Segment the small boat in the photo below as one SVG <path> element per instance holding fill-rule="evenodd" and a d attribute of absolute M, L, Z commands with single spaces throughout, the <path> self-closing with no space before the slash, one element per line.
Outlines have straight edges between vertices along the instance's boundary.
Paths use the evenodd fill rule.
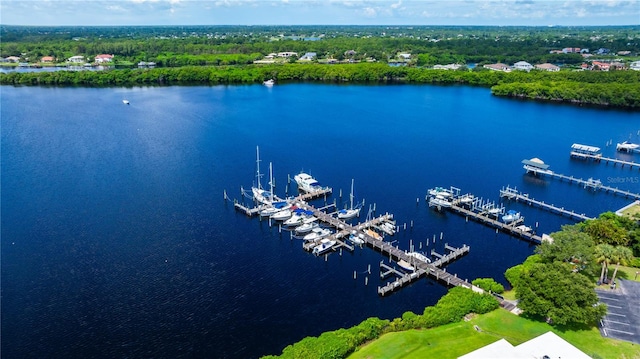
<path fill-rule="evenodd" d="M 313 212 L 305 210 L 300 208 L 296 208 L 295 210 L 294 208 L 292 215 L 289 219 L 285 220 L 283 224 L 286 226 L 291 227 L 295 227 L 304 224 L 306 219 L 313 215 Z"/>
<path fill-rule="evenodd" d="M 263 85 L 270 87 L 274 85 L 275 83 L 276 82 L 272 79 L 268 79 L 270 80 L 263 81 Z"/>
<path fill-rule="evenodd" d="M 322 188 L 321 184 L 310 175 L 306 173 L 302 172 L 294 176 L 294 180 L 297 184 L 299 189 L 305 192 L 313 192 L 318 190 Z"/>
<path fill-rule="evenodd" d="M 514 210 L 509 210 L 502 218 L 503 222 L 508 223 L 510 223 L 519 220 L 521 217 L 521 213 Z"/>
<path fill-rule="evenodd" d="M 502 212 L 502 208 L 491 208 L 487 211 L 488 213 L 488 214 L 496 216 L 498 215 Z"/>
<path fill-rule="evenodd" d="M 354 197 L 353 190 L 353 186 L 354 182 L 352 178 L 351 190 L 350 195 L 350 208 L 348 209 L 342 209 L 338 211 L 338 215 L 337 215 L 339 219 L 351 219 L 355 217 L 359 216 L 360 211 L 360 207 L 355 207 L 354 209 L 353 201 Z"/>
<path fill-rule="evenodd" d="M 431 260 L 423 254 L 418 252 L 408 252 L 407 255 L 416 259 L 423 262 L 427 263 L 431 263 Z"/>
<path fill-rule="evenodd" d="M 463 204 L 468 204 L 474 201 L 474 196 L 470 194 L 466 194 L 459 198 L 459 202 Z"/>
<path fill-rule="evenodd" d="M 396 231 L 396 227 L 391 223 L 387 222 L 382 222 L 384 223 L 380 224 L 379 228 L 387 234 L 392 236 L 394 235 Z"/>
<path fill-rule="evenodd" d="M 320 239 L 329 235 L 333 232 L 332 231 L 328 229 L 319 227 L 316 227 L 311 230 L 311 232 L 304 236 L 302 240 L 309 241 L 314 241 Z"/>
<path fill-rule="evenodd" d="M 313 249 L 312 253 L 316 255 L 321 255 L 326 252 L 330 250 L 337 242 L 338 241 L 326 239 L 322 239 L 319 245 L 315 246 Z"/>
<path fill-rule="evenodd" d="M 370 235 L 368 236 L 372 237 L 377 240 L 382 240 L 382 236 L 378 233 L 370 229 L 367 229 L 365 232 L 365 234 Z"/>
<path fill-rule="evenodd" d="M 295 233 L 301 235 L 299 234 L 304 234 L 308 233 L 318 226 L 318 224 L 313 221 L 304 220 L 306 221 L 295 229 Z M 317 220 L 315 217 L 313 218 Z"/>
<path fill-rule="evenodd" d="M 628 142 L 629 141 L 625 141 L 621 143 L 617 143 L 616 149 L 619 151 L 632 152 L 639 149 L 640 148 L 640 144 L 636 144 Z"/>
<path fill-rule="evenodd" d="M 437 187 L 429 190 L 428 193 L 430 196 L 437 196 L 439 195 L 443 197 L 450 197 L 453 195 L 452 192 L 442 187 Z"/>
<path fill-rule="evenodd" d="M 129 100 L 123 99 L 122 101 L 125 105 L 129 105 L 130 104 Z"/>
<path fill-rule="evenodd" d="M 402 268 L 409 271 L 415 271 L 415 268 L 409 263 L 402 259 L 396 263 Z"/>
<path fill-rule="evenodd" d="M 349 237 L 348 238 L 349 241 L 355 245 L 361 245 L 365 243 L 363 239 L 358 235 L 355 233 L 351 233 Z"/>
<path fill-rule="evenodd" d="M 278 221 L 283 221 L 289 219 L 292 215 L 292 213 L 290 209 L 282 209 L 278 211 L 270 216 L 271 219 Z"/>
<path fill-rule="evenodd" d="M 452 203 L 443 196 L 441 195 L 436 195 L 436 196 L 429 199 L 429 207 L 446 208 L 450 208 L 452 204 Z"/>

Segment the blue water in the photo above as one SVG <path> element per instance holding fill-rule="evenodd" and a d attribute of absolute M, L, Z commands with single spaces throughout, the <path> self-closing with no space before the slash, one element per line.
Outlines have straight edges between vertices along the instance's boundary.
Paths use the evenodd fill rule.
<path fill-rule="evenodd" d="M 241 201 L 240 187 L 250 188 L 255 176 L 255 146 L 260 146 L 263 171 L 272 161 L 278 194 L 290 193 L 286 179 L 304 169 L 336 191 L 327 201 L 347 201 L 352 177 L 357 198 L 376 205 L 377 213 L 391 212 L 407 229 L 393 238 L 401 248 L 408 248 L 409 241 L 441 251 L 445 244 L 471 246 L 470 254 L 447 267 L 462 278 L 493 277 L 506 284 L 503 272 L 533 253 L 534 246 L 449 213 L 441 214 L 428 209 L 423 197 L 429 187 L 453 185 L 496 202 L 502 185 L 516 186 L 533 197 L 591 215 L 620 208 L 631 201 L 605 193 L 589 192 L 575 185 L 525 175 L 520 160 L 538 156 L 559 173 L 595 179 L 640 193 L 640 171 L 568 159 L 569 146 L 575 142 L 603 147 L 603 154 L 640 161 L 640 155 L 619 155 L 605 142 L 629 140 L 640 143 L 638 113 L 518 101 L 492 97 L 487 89 L 466 87 L 400 86 L 351 86 L 292 84 L 268 88 L 260 86 L 137 88 L 64 88 L 0 87 L 2 208 L 1 228 L 2 292 L 2 358 L 81 357 L 190 357 L 251 358 L 278 353 L 288 344 L 325 331 L 351 326 L 371 316 L 394 319 L 406 311 L 420 312 L 447 292 L 443 286 L 425 278 L 385 298 L 377 296 L 380 255 L 369 249 L 317 258 L 301 249 L 301 242 L 263 221 L 247 218 L 223 200 L 223 192 Z M 552 233 L 571 220 L 519 204 L 506 204 L 523 212 L 529 226 L 539 222 L 539 232 Z"/>

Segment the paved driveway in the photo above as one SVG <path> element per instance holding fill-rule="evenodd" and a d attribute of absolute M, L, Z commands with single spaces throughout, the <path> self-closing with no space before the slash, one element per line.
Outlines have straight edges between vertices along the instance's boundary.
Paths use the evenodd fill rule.
<path fill-rule="evenodd" d="M 616 280 L 620 287 L 612 291 L 602 290 L 596 290 L 597 294 L 601 302 L 607 304 L 608 308 L 607 314 L 600 324 L 600 331 L 603 336 L 623 340 L 640 344 L 640 282 L 636 282 L 624 280 Z"/>

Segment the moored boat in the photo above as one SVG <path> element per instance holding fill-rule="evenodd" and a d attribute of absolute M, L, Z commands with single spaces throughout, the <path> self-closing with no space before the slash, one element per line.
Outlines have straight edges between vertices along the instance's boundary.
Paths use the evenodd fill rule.
<path fill-rule="evenodd" d="M 381 235 L 378 233 L 370 229 L 366 229 L 368 230 L 365 230 L 365 234 L 370 236 L 377 240 L 381 240 L 383 239 Z"/>
<path fill-rule="evenodd" d="M 312 253 L 316 255 L 321 255 L 330 250 L 337 242 L 338 241 L 327 239 L 322 239 L 318 245 L 314 247 Z"/>
<path fill-rule="evenodd" d="M 310 175 L 306 173 L 302 172 L 294 176 L 294 180 L 297 184 L 299 189 L 305 192 L 313 192 L 318 190 L 322 188 L 322 185 L 315 179 Z"/>
<path fill-rule="evenodd" d="M 617 143 L 616 149 L 619 151 L 632 152 L 637 150 L 640 148 L 640 144 L 637 144 L 626 141 L 625 141 L 621 143 Z"/>
<path fill-rule="evenodd" d="M 431 260 L 423 254 L 418 252 L 408 252 L 407 255 L 416 259 L 423 262 L 427 263 L 431 263 Z"/>
<path fill-rule="evenodd" d="M 263 81 L 263 85 L 270 87 L 274 85 L 275 83 L 276 82 L 272 79 L 267 80 Z"/>
<path fill-rule="evenodd" d="M 508 224 L 509 223 L 513 223 L 511 222 L 518 221 L 521 217 L 521 213 L 514 210 L 510 210 L 503 216 L 502 217 L 502 221 Z"/>
<path fill-rule="evenodd" d="M 332 231 L 328 229 L 319 227 L 316 227 L 311 230 L 311 232 L 304 236 L 302 240 L 309 241 L 314 241 L 320 239 L 329 235 L 333 232 Z"/>
<path fill-rule="evenodd" d="M 409 271 L 414 271 L 415 269 L 411 264 L 402 259 L 396 263 L 402 268 Z"/>

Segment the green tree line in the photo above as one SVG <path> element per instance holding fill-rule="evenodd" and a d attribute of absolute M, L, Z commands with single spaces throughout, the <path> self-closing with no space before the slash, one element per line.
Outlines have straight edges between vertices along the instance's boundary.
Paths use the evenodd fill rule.
<path fill-rule="evenodd" d="M 411 67 L 393 67 L 379 63 L 333 64 L 289 64 L 222 66 L 188 66 L 147 69 L 117 69 L 105 71 L 69 71 L 10 73 L 0 74 L 0 84 L 11 85 L 103 86 L 175 85 L 192 84 L 203 84 L 208 85 L 254 83 L 272 79 L 280 82 L 295 81 L 309 81 L 363 83 L 383 83 L 390 82 L 440 84 L 463 84 L 490 87 L 495 95 L 568 102 L 573 103 L 614 106 L 635 109 L 640 108 L 640 71 L 612 71 L 608 72 L 586 71 L 563 71 L 554 73 L 542 71 L 523 72 L 519 71 L 508 73 L 480 69 L 473 71 L 457 71 L 435 70 Z M 215 57 L 211 60 L 223 61 L 224 57 Z"/>
<path fill-rule="evenodd" d="M 284 348 L 281 355 L 277 356 L 269 355 L 262 359 L 273 359 L 277 358 L 288 359 L 323 359 L 328 358 L 335 359 L 344 358 L 362 344 L 366 342 L 377 338 L 386 333 L 419 328 L 431 328 L 450 323 L 461 321 L 466 314 L 472 313 L 483 314 L 499 308 L 499 302 L 489 294 L 479 294 L 465 288 L 456 287 L 452 289 L 433 306 L 425 308 L 424 312 L 420 315 L 410 312 L 405 312 L 401 318 L 396 318 L 391 321 L 377 318 L 369 318 L 354 327 L 324 333 L 317 337 L 307 337 L 296 343 Z"/>

